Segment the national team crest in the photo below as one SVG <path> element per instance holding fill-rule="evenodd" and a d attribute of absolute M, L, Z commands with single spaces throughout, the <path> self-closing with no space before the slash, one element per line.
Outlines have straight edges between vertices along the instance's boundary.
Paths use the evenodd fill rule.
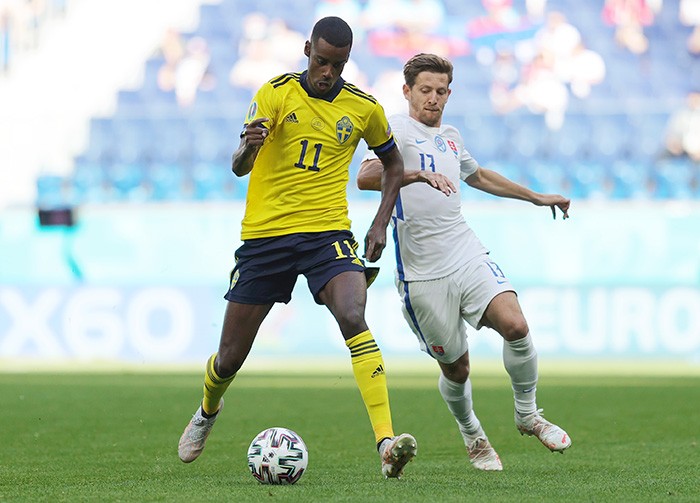
<path fill-rule="evenodd" d="M 445 153 L 447 148 L 444 140 L 440 135 L 436 135 L 434 139 L 435 146 L 438 150 Z"/>
<path fill-rule="evenodd" d="M 457 146 L 453 140 L 448 139 L 447 142 L 448 145 L 457 158 L 459 154 L 459 152 Z"/>
<path fill-rule="evenodd" d="M 444 356 L 445 353 L 444 348 L 443 346 L 439 346 L 433 345 L 432 348 L 433 352 L 437 354 L 437 355 Z"/>
<path fill-rule="evenodd" d="M 337 138 L 340 144 L 344 144 L 350 137 L 353 131 L 354 127 L 350 119 L 346 115 L 336 123 L 336 130 Z"/>

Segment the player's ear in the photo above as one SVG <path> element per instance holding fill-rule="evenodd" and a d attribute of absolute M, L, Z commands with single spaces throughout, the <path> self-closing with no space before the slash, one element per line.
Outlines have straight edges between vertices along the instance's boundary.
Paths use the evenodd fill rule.
<path fill-rule="evenodd" d="M 410 90 L 409 86 L 407 84 L 403 84 L 403 94 L 405 99 L 408 100 L 409 100 L 409 96 Z"/>
<path fill-rule="evenodd" d="M 304 54 L 306 57 L 310 57 L 310 53 L 311 45 L 310 41 L 307 40 L 305 43 L 304 50 Z"/>

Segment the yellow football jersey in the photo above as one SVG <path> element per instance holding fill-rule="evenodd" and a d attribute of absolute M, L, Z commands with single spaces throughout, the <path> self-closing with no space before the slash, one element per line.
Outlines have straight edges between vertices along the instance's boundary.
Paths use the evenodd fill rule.
<path fill-rule="evenodd" d="M 271 80 L 260 88 L 252 100 L 245 120 L 246 124 L 257 118 L 266 117 L 271 120 L 264 124 L 269 130 L 269 134 L 259 151 L 250 174 L 245 213 L 242 223 L 242 240 L 283 235 L 292 233 L 350 229 L 347 202 L 347 187 L 350 163 L 361 138 L 378 154 L 391 150 L 395 144 L 384 110 L 376 100 L 353 85 L 339 79 L 334 88 L 322 97 L 318 97 L 306 86 L 306 72 L 285 74 Z"/>

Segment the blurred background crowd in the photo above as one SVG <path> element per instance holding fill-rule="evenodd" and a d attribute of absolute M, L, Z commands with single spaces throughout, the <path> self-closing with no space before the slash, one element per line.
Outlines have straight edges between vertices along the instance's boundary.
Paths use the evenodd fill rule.
<path fill-rule="evenodd" d="M 31 177 L 35 201 L 43 207 L 124 201 L 189 201 L 234 200 L 244 198 L 247 181 L 230 175 L 229 164 L 250 98 L 261 84 L 280 73 L 304 70 L 303 45 L 315 20 L 328 14 L 343 17 L 355 30 L 355 44 L 343 77 L 378 98 L 389 114 L 406 110 L 401 91 L 403 62 L 417 52 L 434 52 L 451 58 L 456 71 L 445 121 L 460 128 L 468 148 L 479 162 L 539 191 L 558 191 L 577 199 L 631 200 L 700 199 L 700 0 L 385 0 L 224 0 L 190 1 L 194 8 L 188 22 L 159 24 L 129 83 L 116 79 L 104 89 L 112 99 L 110 107 L 84 111 L 79 142 L 60 142 L 51 155 L 37 156 L 35 162 L 19 166 Z M 44 35 L 56 24 L 79 26 L 86 0 L 0 0 L 0 83 L 20 79 L 21 63 L 52 39 Z M 123 40 L 138 37 L 139 29 L 121 26 Z M 185 1 L 161 2 L 160 9 L 171 10 Z M 350 197 L 374 197 L 361 194 L 350 183 Z M 469 190 L 464 198 L 490 197 Z M 49 143 L 39 136 L 35 145 L 38 150 Z M 359 155 L 352 167 L 351 180 L 357 167 Z M 89 73 L 91 61 L 82 62 Z M 73 83 L 81 90 L 78 76 Z"/>

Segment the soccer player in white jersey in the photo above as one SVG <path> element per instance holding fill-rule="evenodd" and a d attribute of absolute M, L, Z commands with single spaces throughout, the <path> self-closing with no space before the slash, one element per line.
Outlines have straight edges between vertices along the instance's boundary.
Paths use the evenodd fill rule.
<path fill-rule="evenodd" d="M 389 121 L 405 163 L 403 182 L 392 218 L 397 260 L 396 284 L 403 303 L 403 315 L 418 339 L 421 349 L 437 361 L 441 370 L 438 385 L 440 393 L 457 422 L 473 466 L 482 470 L 503 470 L 500 458 L 491 445 L 473 409 L 468 347 L 465 321 L 477 330 L 483 326 L 491 327 L 503 337 L 503 360 L 514 390 L 515 424 L 521 434 L 534 435 L 551 451 L 564 452 L 572 443 L 565 431 L 545 419 L 536 403 L 537 355 L 516 295 L 506 276 L 466 222 L 461 212 L 460 179 L 472 187 L 497 196 L 524 200 L 539 206 L 550 206 L 555 217 L 557 207 L 567 219 L 570 200 L 560 195 L 536 193 L 478 164 L 465 148 L 461 135 L 456 128 L 442 123 L 442 115 L 450 93 L 453 68 L 448 60 L 432 54 L 419 54 L 410 59 L 404 67 L 403 94 L 409 105 L 409 115 L 393 115 Z M 380 190 L 382 163 L 370 154 L 363 162 L 357 180 L 358 188 L 365 190 Z"/>

